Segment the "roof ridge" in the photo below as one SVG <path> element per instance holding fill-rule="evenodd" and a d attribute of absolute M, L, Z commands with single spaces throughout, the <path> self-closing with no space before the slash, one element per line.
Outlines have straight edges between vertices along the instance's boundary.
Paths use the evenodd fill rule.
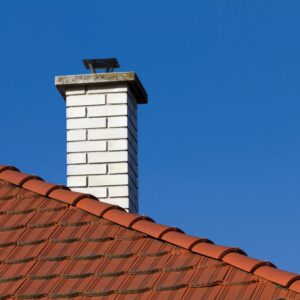
<path fill-rule="evenodd" d="M 244 271 L 254 274 L 296 292 L 300 292 L 300 274 L 293 273 L 278 269 L 271 262 L 259 260 L 248 256 L 244 251 L 239 248 L 216 245 L 209 239 L 196 237 L 185 234 L 181 229 L 164 225 L 158 224 L 152 219 L 146 216 L 126 212 L 123 208 L 99 201 L 95 196 L 88 194 L 73 192 L 67 186 L 53 184 L 46 182 L 41 178 L 37 176 L 23 173 L 14 166 L 0 165 L 0 179 L 38 194 L 42 196 L 60 201 L 76 207 L 84 211 L 103 218 L 130 229 L 135 230 L 157 239 L 168 242 L 195 253 L 219 260 Z"/>

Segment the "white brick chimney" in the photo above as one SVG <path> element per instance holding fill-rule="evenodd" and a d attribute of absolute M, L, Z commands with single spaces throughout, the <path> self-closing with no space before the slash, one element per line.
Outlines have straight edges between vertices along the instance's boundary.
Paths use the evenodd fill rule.
<path fill-rule="evenodd" d="M 67 131 L 67 185 L 74 191 L 93 194 L 102 201 L 118 205 L 132 212 L 138 212 L 138 177 L 137 138 L 137 104 L 147 103 L 147 94 L 135 73 L 131 72 L 124 73 L 99 73 L 79 75 L 61 76 L 55 78 L 55 84 L 66 101 Z"/>

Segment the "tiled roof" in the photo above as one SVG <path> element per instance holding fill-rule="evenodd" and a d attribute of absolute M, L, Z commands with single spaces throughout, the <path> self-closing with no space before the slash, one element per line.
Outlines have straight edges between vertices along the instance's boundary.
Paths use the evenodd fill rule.
<path fill-rule="evenodd" d="M 156 224 L 151 218 L 126 212 L 119 207 L 100 202 L 92 196 L 74 192 L 63 186 L 50 184 L 38 177 L 22 173 L 13 167 L 0 166 L 0 299 L 47 299 L 52 298 L 99 299 L 300 299 L 300 275 L 279 270 L 272 264 L 249 257 L 240 249 L 215 245 L 210 240 L 187 235 L 177 228 Z"/>

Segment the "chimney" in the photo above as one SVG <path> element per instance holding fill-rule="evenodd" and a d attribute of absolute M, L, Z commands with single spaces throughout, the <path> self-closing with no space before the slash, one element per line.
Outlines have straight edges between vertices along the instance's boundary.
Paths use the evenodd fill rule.
<path fill-rule="evenodd" d="M 131 212 L 138 212 L 138 163 L 137 150 L 138 146 L 137 137 L 137 105 L 147 103 L 147 94 L 136 74 L 132 72 L 111 72 L 119 65 L 116 59 L 94 59 L 84 61 L 85 66 L 91 70 L 92 74 L 86 74 L 55 77 L 55 84 L 59 91 L 66 101 L 67 133 L 67 185 L 74 191 L 92 194 L 104 202 L 118 205 Z M 105 68 L 107 73 L 95 73 L 98 68 Z"/>

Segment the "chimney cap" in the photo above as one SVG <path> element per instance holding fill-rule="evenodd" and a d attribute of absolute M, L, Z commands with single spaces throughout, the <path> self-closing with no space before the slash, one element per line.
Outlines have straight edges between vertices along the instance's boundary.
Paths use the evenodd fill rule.
<path fill-rule="evenodd" d="M 90 73 L 96 73 L 96 69 L 105 69 L 107 73 L 108 72 L 113 72 L 114 69 L 120 67 L 118 60 L 115 58 L 104 58 L 102 59 L 83 59 L 83 63 L 86 69 L 88 69 L 92 72 Z"/>

